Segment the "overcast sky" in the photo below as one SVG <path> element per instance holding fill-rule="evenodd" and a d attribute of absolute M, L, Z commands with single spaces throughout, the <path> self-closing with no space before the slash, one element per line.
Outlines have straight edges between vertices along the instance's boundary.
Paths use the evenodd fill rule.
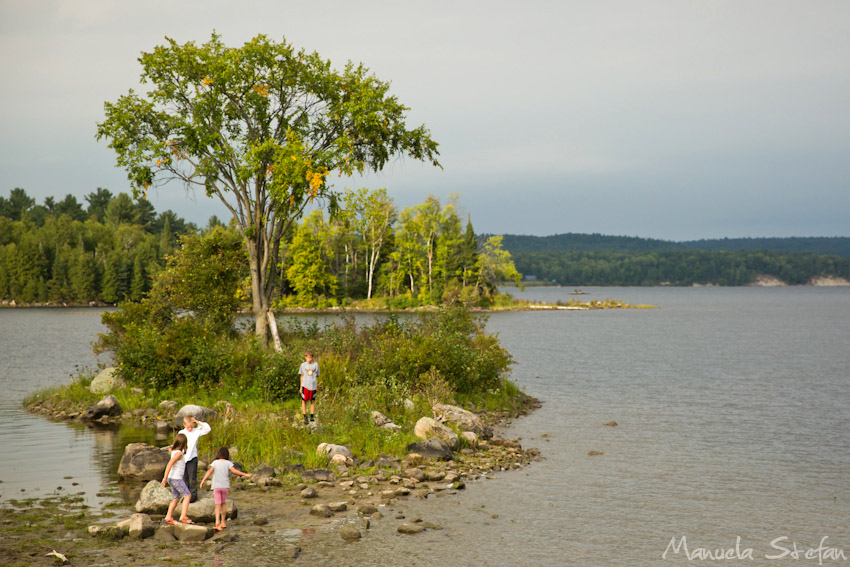
<path fill-rule="evenodd" d="M 349 60 L 366 64 L 410 110 L 408 125 L 426 124 L 440 147 L 442 171 L 408 159 L 392 162 L 383 173 L 360 180 L 339 180 L 336 186 L 386 187 L 399 208 L 422 202 L 429 193 L 443 199 L 456 192 L 478 232 L 548 235 L 567 232 L 588 232 L 679 240 L 751 236 L 850 236 L 850 1 L 588 1 L 468 2 L 236 1 L 0 0 L 0 196 L 20 186 L 37 199 L 73 193 L 79 199 L 99 187 L 128 192 L 125 173 L 114 165 L 114 152 L 94 138 L 97 122 L 103 120 L 103 104 L 139 87 L 139 55 L 170 38 L 205 43 L 214 29 L 233 47 L 261 33 L 320 54 L 340 68 Z M 225 208 L 202 195 L 189 195 L 175 183 L 149 195 L 158 212 L 169 209 L 203 226 L 212 213 L 226 219 Z"/>

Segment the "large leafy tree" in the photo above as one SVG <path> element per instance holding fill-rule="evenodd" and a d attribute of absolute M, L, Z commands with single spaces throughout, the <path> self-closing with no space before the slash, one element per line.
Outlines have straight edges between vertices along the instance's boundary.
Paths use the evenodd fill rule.
<path fill-rule="evenodd" d="M 141 56 L 142 81 L 153 86 L 145 97 L 132 91 L 113 103 L 105 103 L 105 120 L 98 125 L 97 136 L 116 151 L 118 165 L 125 168 L 138 197 L 154 184 L 177 180 L 219 198 L 234 216 L 248 252 L 257 335 L 267 336 L 266 316 L 277 284 L 281 239 L 312 200 L 325 198 L 332 212 L 337 206 L 337 195 L 327 179 L 332 172 L 344 175 L 380 170 L 394 156 L 406 155 L 439 166 L 437 146 L 426 127 L 408 128 L 405 123 L 407 108 L 389 93 L 389 84 L 379 80 L 362 65 L 348 64 L 339 72 L 317 54 L 297 51 L 283 39 L 279 44 L 261 35 L 238 48 L 227 47 L 216 33 L 202 46 L 192 42 L 181 45 L 172 40 Z"/>

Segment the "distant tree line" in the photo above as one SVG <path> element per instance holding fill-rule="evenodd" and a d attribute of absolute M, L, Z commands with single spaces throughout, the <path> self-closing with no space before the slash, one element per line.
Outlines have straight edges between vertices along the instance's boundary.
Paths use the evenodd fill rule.
<path fill-rule="evenodd" d="M 758 276 L 772 276 L 792 285 L 806 284 L 815 276 L 835 276 L 850 279 L 850 258 L 824 254 L 756 251 L 723 251 L 671 250 L 650 252 L 587 252 L 575 251 L 513 252 L 512 257 L 517 269 L 524 275 L 534 275 L 538 280 L 572 286 L 606 285 L 625 286 L 714 284 L 731 286 L 752 284 Z"/>
<path fill-rule="evenodd" d="M 85 196 L 86 207 L 70 194 L 60 201 L 48 196 L 40 205 L 21 188 L 14 188 L 8 198 L 0 196 L 0 300 L 29 304 L 39 303 L 74 304 L 95 302 L 114 303 L 127 299 L 137 301 L 149 290 L 152 275 L 163 269 L 166 255 L 173 251 L 180 235 L 197 233 L 198 228 L 169 210 L 158 215 L 148 200 L 134 201 L 125 193 L 113 194 L 103 187 Z M 221 224 L 213 217 L 210 224 Z"/>
<path fill-rule="evenodd" d="M 524 252 L 643 252 L 685 250 L 739 251 L 748 250 L 762 250 L 772 252 L 806 252 L 836 255 L 850 259 L 850 237 L 796 237 L 774 238 L 738 238 L 708 239 L 678 242 L 645 238 L 596 234 L 567 233 L 545 236 L 516 235 L 508 234 L 503 235 L 503 247 L 513 254 Z"/>
<path fill-rule="evenodd" d="M 423 203 L 398 211 L 385 190 L 347 190 L 340 206 L 329 218 L 321 208 L 313 211 L 294 226 L 283 241 L 275 305 L 314 307 L 346 306 L 357 300 L 373 301 L 375 307 L 406 307 L 444 303 L 487 305 L 497 297 L 497 285 L 506 279 L 519 284 L 521 278 L 508 252 L 502 248 L 500 235 L 479 240 L 468 217 L 464 226 L 454 197 L 444 206 L 432 195 Z M 164 268 L 168 256 L 188 240 L 177 237 L 193 235 L 203 237 L 197 226 L 184 220 L 171 211 L 158 214 L 146 199 L 135 201 L 123 192 L 116 195 L 101 187 L 85 197 L 86 208 L 71 194 L 58 202 L 50 196 L 40 206 L 19 187 L 0 199 L 0 302 L 67 304 L 137 302 L 150 290 L 152 278 Z M 246 252 L 242 272 L 245 277 L 238 296 L 244 301 L 250 299 Z M 213 216 L 204 234 L 223 224 Z"/>

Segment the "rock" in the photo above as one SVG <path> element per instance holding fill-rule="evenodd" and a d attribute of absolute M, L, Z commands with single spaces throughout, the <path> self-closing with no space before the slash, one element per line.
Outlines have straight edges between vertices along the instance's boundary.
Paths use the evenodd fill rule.
<path fill-rule="evenodd" d="M 169 432 L 173 429 L 170 423 L 164 420 L 155 420 L 154 427 L 157 433 L 162 433 L 164 434 Z"/>
<path fill-rule="evenodd" d="M 450 448 L 442 439 L 436 438 L 431 438 L 423 441 L 419 441 L 411 444 L 406 447 L 406 451 L 417 453 L 426 458 L 446 460 L 453 460 L 452 452 Z"/>
<path fill-rule="evenodd" d="M 254 518 L 253 523 L 254 525 L 259 526 L 267 525 L 269 522 L 268 518 L 264 516 L 258 516 Z"/>
<path fill-rule="evenodd" d="M 463 431 L 461 434 L 461 438 L 465 440 L 467 444 L 473 447 L 477 446 L 478 442 L 478 435 L 471 431 Z"/>
<path fill-rule="evenodd" d="M 456 450 L 459 445 L 459 440 L 457 434 L 449 428 L 435 419 L 427 417 L 421 417 L 414 426 L 414 434 L 418 437 L 425 440 L 436 437 L 444 441 L 451 450 Z"/>
<path fill-rule="evenodd" d="M 610 421 L 610 422 L 603 424 L 606 426 L 616 426 L 619 424 L 615 421 Z"/>
<path fill-rule="evenodd" d="M 179 403 L 175 401 L 165 400 L 161 402 L 158 407 L 162 410 L 165 411 L 173 411 L 177 409 L 178 404 Z M 182 422 L 180 425 L 182 429 Z"/>
<path fill-rule="evenodd" d="M 467 410 L 456 406 L 443 404 L 435 404 L 432 408 L 434 415 L 443 419 L 455 425 L 463 431 L 469 431 L 473 432 L 477 435 L 486 439 L 492 437 L 492 431 L 489 427 L 485 426 L 481 419 L 475 414 Z"/>
<path fill-rule="evenodd" d="M 425 531 L 425 527 L 419 524 L 401 523 L 397 529 L 398 533 L 407 534 L 417 534 Z"/>
<path fill-rule="evenodd" d="M 131 520 L 131 518 L 127 518 L 125 519 L 120 521 L 116 523 L 116 527 L 120 528 L 126 535 L 129 531 L 129 528 Z"/>
<path fill-rule="evenodd" d="M 595 456 L 604 455 L 604 452 L 599 451 L 595 450 L 592 450 L 588 452 L 588 456 Z"/>
<path fill-rule="evenodd" d="M 306 470 L 301 473 L 301 477 L 304 482 L 317 481 L 323 481 L 332 482 L 336 479 L 334 472 L 328 469 L 312 469 L 310 470 Z"/>
<path fill-rule="evenodd" d="M 122 411 L 116 398 L 111 394 L 106 396 L 96 403 L 88 407 L 79 418 L 84 421 L 94 421 L 105 417 L 120 416 Z"/>
<path fill-rule="evenodd" d="M 120 539 L 125 535 L 124 531 L 115 526 L 92 525 L 88 527 L 88 532 L 92 537 L 96 537 L 100 539 L 111 540 L 116 540 Z"/>
<path fill-rule="evenodd" d="M 371 516 L 378 513 L 378 508 L 372 505 L 365 504 L 367 505 L 362 505 L 358 507 L 357 512 L 361 515 L 367 516 Z"/>
<path fill-rule="evenodd" d="M 272 467 L 267 465 L 263 465 L 256 468 L 252 473 L 251 480 L 255 482 L 259 486 L 265 486 L 274 484 L 271 480 L 278 480 L 275 478 L 277 471 Z"/>
<path fill-rule="evenodd" d="M 376 426 L 381 427 L 386 424 L 392 423 L 392 420 L 388 418 L 378 411 L 372 411 L 371 413 L 372 421 Z"/>
<path fill-rule="evenodd" d="M 174 525 L 161 525 L 156 531 L 153 537 L 154 540 L 167 542 L 172 541 L 176 541 L 176 538 L 174 534 Z"/>
<path fill-rule="evenodd" d="M 426 473 L 422 470 L 418 468 L 411 468 L 404 471 L 404 475 L 405 477 L 414 479 L 418 482 L 422 482 L 426 480 Z"/>
<path fill-rule="evenodd" d="M 117 474 L 123 478 L 127 478 L 139 480 L 161 480 L 163 476 L 170 457 L 168 450 L 152 446 L 145 443 L 131 443 L 126 446 L 118 468 Z"/>
<path fill-rule="evenodd" d="M 199 497 L 197 501 L 190 503 L 188 510 L 188 515 L 193 521 L 205 523 L 215 521 L 215 505 L 214 498 L 211 493 L 207 493 Z M 225 504 L 226 518 L 233 519 L 238 518 L 238 508 L 233 500 L 228 499 Z"/>
<path fill-rule="evenodd" d="M 412 411 L 415 407 L 415 405 L 413 401 L 409 399 L 405 399 L 403 403 L 404 408 L 408 411 Z"/>
<path fill-rule="evenodd" d="M 129 537 L 137 539 L 144 539 L 153 536 L 156 529 L 155 525 L 148 514 L 140 513 L 131 515 L 128 530 Z"/>
<path fill-rule="evenodd" d="M 174 536 L 178 541 L 185 542 L 200 542 L 205 540 L 212 536 L 214 532 L 213 530 L 207 527 L 194 524 L 185 524 L 178 522 L 172 525 L 174 529 Z"/>
<path fill-rule="evenodd" d="M 333 455 L 330 461 L 330 464 L 337 466 L 343 465 L 341 466 L 353 465 L 353 459 L 347 458 L 341 454 Z"/>
<path fill-rule="evenodd" d="M 186 416 L 193 416 L 199 421 L 207 422 L 217 418 L 219 413 L 209 408 L 192 404 L 187 404 L 180 409 L 175 416 L 173 422 L 178 429 L 183 429 L 183 418 Z"/>
<path fill-rule="evenodd" d="M 142 513 L 147 513 L 164 514 L 167 510 L 168 506 L 172 499 L 171 492 L 169 488 L 162 486 L 160 481 L 150 480 L 142 490 L 138 501 L 135 506 L 136 511 Z"/>
<path fill-rule="evenodd" d="M 301 548 L 297 546 L 289 545 L 285 545 L 283 551 L 282 555 L 284 559 L 296 559 L 300 556 L 301 552 Z"/>
<path fill-rule="evenodd" d="M 401 431 L 402 427 L 394 423 L 387 423 L 383 425 L 382 424 L 381 429 L 383 429 L 388 430 L 394 432 Z"/>
<path fill-rule="evenodd" d="M 117 373 L 117 368 L 113 367 L 109 367 L 101 371 L 92 381 L 89 388 L 92 393 L 99 394 L 106 394 L 114 389 L 123 387 L 126 385 L 124 381 Z"/>
<path fill-rule="evenodd" d="M 303 498 L 308 499 L 317 497 L 317 493 L 316 490 L 311 487 L 306 487 L 308 488 L 304 488 L 300 493 L 300 496 Z"/>
<path fill-rule="evenodd" d="M 465 489 L 466 486 L 463 480 L 457 480 L 452 483 L 451 482 L 450 488 L 454 490 L 460 490 Z"/>
<path fill-rule="evenodd" d="M 320 443 L 317 448 L 317 454 L 325 454 L 332 458 L 337 455 L 341 455 L 347 459 L 353 459 L 353 454 L 346 446 L 326 443 Z"/>
<path fill-rule="evenodd" d="M 361 539 L 362 536 L 359 530 L 352 526 L 344 526 L 341 531 L 340 534 L 342 538 L 347 541 L 355 541 Z"/>
<path fill-rule="evenodd" d="M 312 507 L 310 511 L 311 515 L 319 517 L 332 517 L 335 513 L 325 504 L 317 504 Z"/>
<path fill-rule="evenodd" d="M 327 505 L 329 509 L 334 512 L 341 512 L 347 510 L 347 502 L 332 502 Z"/>
<path fill-rule="evenodd" d="M 432 471 L 430 470 L 426 472 L 426 480 L 431 482 L 440 481 L 446 477 L 446 473 L 442 471 Z"/>

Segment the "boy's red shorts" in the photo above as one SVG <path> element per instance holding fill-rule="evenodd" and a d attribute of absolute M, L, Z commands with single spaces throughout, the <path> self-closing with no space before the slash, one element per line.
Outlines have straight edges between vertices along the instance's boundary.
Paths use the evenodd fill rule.
<path fill-rule="evenodd" d="M 310 401 L 315 399 L 316 391 L 314 390 L 310 390 L 306 388 L 302 387 L 301 390 L 302 399 L 305 401 Z"/>

